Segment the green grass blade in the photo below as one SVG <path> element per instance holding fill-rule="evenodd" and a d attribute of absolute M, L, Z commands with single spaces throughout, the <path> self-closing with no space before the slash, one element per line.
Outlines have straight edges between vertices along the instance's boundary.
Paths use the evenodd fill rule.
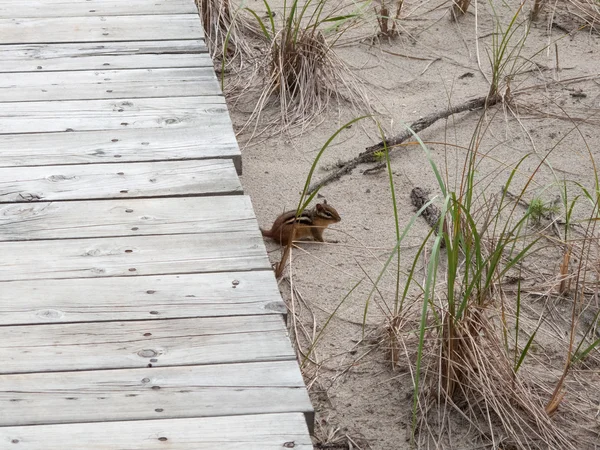
<path fill-rule="evenodd" d="M 342 299 L 327 319 L 325 323 L 313 342 L 303 359 L 301 365 L 303 367 L 315 348 L 321 337 L 321 336 L 329 324 L 329 323 L 346 300 L 352 293 L 362 282 L 364 280 L 359 280 L 351 289 Z"/>
<path fill-rule="evenodd" d="M 395 188 L 388 147 L 386 142 L 384 133 L 378 121 L 377 123 L 378 129 L 383 143 L 389 182 L 394 216 L 396 239 L 397 243 L 399 243 L 401 239 L 400 232 L 398 210 L 397 205 Z M 398 309 L 399 304 L 400 280 L 400 246 L 397 244 L 397 259 L 396 282 L 394 306 L 394 315 L 396 315 L 400 312 Z"/>
<path fill-rule="evenodd" d="M 332 135 L 329 138 L 319 151 L 312 164 L 308 175 L 306 179 L 304 188 L 300 198 L 297 210 L 297 217 L 305 209 L 318 192 L 320 188 L 318 188 L 305 200 L 314 172 L 316 169 L 318 162 L 325 151 L 336 137 L 345 129 L 356 122 L 368 117 L 372 117 L 369 115 L 366 115 L 355 118 L 343 125 Z"/>
<path fill-rule="evenodd" d="M 414 377 L 412 419 L 412 436 L 413 440 L 416 431 L 417 421 L 417 412 L 419 400 L 420 379 L 425 336 L 425 331 L 427 327 L 427 315 L 429 300 L 434 295 L 436 278 L 438 267 L 440 249 L 442 236 L 438 235 L 434 242 L 428 266 L 427 277 L 419 327 L 419 337 L 415 370 Z"/>
<path fill-rule="evenodd" d="M 371 298 L 388 267 L 397 251 L 398 248 L 410 229 L 411 229 L 416 220 L 422 213 L 435 199 L 434 198 L 421 207 L 411 218 L 408 223 L 398 241 L 390 253 L 390 255 L 384 264 L 382 269 L 379 274 L 369 294 L 365 303 L 365 307 L 363 310 L 363 331 L 366 324 L 366 319 Z M 409 285 L 407 281 L 403 298 L 407 293 Z"/>
<path fill-rule="evenodd" d="M 265 26 L 263 21 L 258 15 L 255 11 L 249 8 L 244 8 L 254 16 L 258 23 L 260 28 L 267 40 L 271 40 L 271 37 Z M 272 17 L 271 20 L 273 20 Z"/>
<path fill-rule="evenodd" d="M 530 347 L 533 342 L 538 330 L 541 325 L 541 323 L 540 323 L 534 332 L 533 332 L 524 348 L 521 352 L 520 356 L 515 366 L 514 370 L 515 374 L 517 373 L 520 367 L 529 351 Z"/>
<path fill-rule="evenodd" d="M 445 198 L 447 195 L 447 190 L 445 184 L 441 175 L 433 159 L 428 147 L 424 143 L 418 135 L 419 134 L 415 133 L 409 125 L 401 121 L 400 120 L 401 125 L 405 127 L 411 133 L 425 153 L 431 166 L 435 176 L 437 180 L 443 195 Z"/>
<path fill-rule="evenodd" d="M 596 340 L 583 351 L 581 352 L 576 351 L 572 358 L 572 363 L 575 363 L 584 360 L 589 353 L 593 350 L 597 348 L 600 348 L 600 338 Z"/>
<path fill-rule="evenodd" d="M 273 13 L 267 0 L 263 0 L 264 3 L 266 8 L 268 17 L 270 21 L 272 34 L 274 36 L 276 33 L 275 25 L 274 20 L 274 13 Z"/>

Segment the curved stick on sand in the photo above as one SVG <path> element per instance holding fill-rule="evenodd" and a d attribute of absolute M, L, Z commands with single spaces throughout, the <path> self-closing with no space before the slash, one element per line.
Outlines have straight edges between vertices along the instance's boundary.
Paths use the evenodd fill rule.
<path fill-rule="evenodd" d="M 485 96 L 476 98 L 456 106 L 451 107 L 443 111 L 433 113 L 421 118 L 409 125 L 413 132 L 417 133 L 429 127 L 439 120 L 461 112 L 478 109 L 494 105 L 500 101 L 501 97 L 499 95 L 491 97 Z M 340 178 L 344 175 L 349 173 L 360 164 L 373 162 L 375 153 L 384 149 L 384 141 L 367 148 L 356 157 L 343 163 L 340 167 L 329 174 L 309 187 L 308 194 L 313 193 L 316 189 Z M 385 145 L 390 148 L 403 142 L 414 135 L 410 130 L 404 130 L 403 132 L 389 139 L 387 139 Z M 377 170 L 378 166 L 368 170 Z M 385 167 L 385 162 L 380 165 Z"/>

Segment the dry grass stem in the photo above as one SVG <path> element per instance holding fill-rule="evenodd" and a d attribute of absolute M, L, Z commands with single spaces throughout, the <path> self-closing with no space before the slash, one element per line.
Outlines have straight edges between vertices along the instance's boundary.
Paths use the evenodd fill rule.
<path fill-rule="evenodd" d="M 395 13 L 392 17 L 392 9 L 389 0 L 381 0 L 379 7 L 374 6 L 376 16 L 379 28 L 379 32 L 380 36 L 388 38 L 393 38 L 399 35 L 399 31 L 397 26 L 404 3 L 404 0 L 397 0 L 395 3 Z"/>
<path fill-rule="evenodd" d="M 552 16 L 556 14 L 574 22 L 575 27 L 585 27 L 596 32 L 600 31 L 600 3 L 595 0 L 561 0 L 549 3 L 552 9 Z"/>
<path fill-rule="evenodd" d="M 453 3 L 452 9 L 454 18 L 457 18 L 462 15 L 466 14 L 471 2 L 471 0 L 454 0 Z"/>
<path fill-rule="evenodd" d="M 565 297 L 569 293 L 571 285 L 571 279 L 569 275 L 569 263 L 571 255 L 571 246 L 566 246 L 562 262 L 560 268 L 560 277 L 559 294 Z"/>
<path fill-rule="evenodd" d="M 253 28 L 243 15 L 238 14 L 230 0 L 195 0 L 198 7 L 209 52 L 215 62 L 222 61 L 224 57 L 227 64 L 238 63 L 242 63 L 244 60 L 252 58 L 253 52 L 248 39 L 244 36 L 244 32 Z"/>
<path fill-rule="evenodd" d="M 546 2 L 546 0 L 535 0 L 532 8 L 530 14 L 530 19 L 534 21 L 538 19 L 540 13 Z"/>

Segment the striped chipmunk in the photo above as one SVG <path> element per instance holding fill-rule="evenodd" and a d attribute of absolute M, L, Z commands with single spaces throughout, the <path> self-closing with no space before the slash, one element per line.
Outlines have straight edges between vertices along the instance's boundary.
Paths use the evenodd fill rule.
<path fill-rule="evenodd" d="M 298 218 L 296 218 L 296 210 L 287 211 L 279 216 L 274 222 L 270 230 L 261 229 L 262 235 L 272 239 L 282 245 L 287 245 L 292 236 L 292 231 L 295 223 L 297 223 L 295 236 L 295 240 L 299 240 L 309 238 L 313 238 L 315 241 L 324 242 L 323 235 L 325 228 L 330 225 L 339 222 L 341 219 L 337 211 L 324 200 L 323 203 L 316 204 L 314 208 L 304 210 Z"/>

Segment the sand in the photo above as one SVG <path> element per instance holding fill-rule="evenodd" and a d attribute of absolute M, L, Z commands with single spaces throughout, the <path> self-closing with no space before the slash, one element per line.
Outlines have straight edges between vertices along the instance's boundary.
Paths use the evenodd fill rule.
<path fill-rule="evenodd" d="M 376 278 L 395 243 L 395 229 L 389 181 L 386 172 L 362 174 L 371 165 L 361 165 L 347 175 L 323 188 L 319 194 L 338 210 L 343 220 L 325 232 L 325 237 L 338 243 L 304 243 L 294 250 L 291 265 L 280 283 L 281 293 L 298 320 L 290 320 L 291 333 L 305 350 L 308 345 L 302 330 L 314 338 L 346 295 L 360 279 L 364 282 L 343 302 L 321 336 L 312 356 L 320 365 L 307 364 L 305 374 L 317 415 L 315 448 L 358 448 L 380 450 L 400 450 L 409 447 L 413 386 L 407 358 L 403 355 L 395 366 L 390 362 L 386 339 L 381 339 L 388 311 L 394 303 L 394 276 L 385 276 L 381 292 L 370 299 L 364 327 L 363 318 L 371 280 Z M 600 157 L 600 35 L 587 29 L 577 31 L 577 20 L 546 12 L 533 24 L 518 61 L 534 60 L 535 69 L 512 80 L 511 90 L 540 85 L 514 97 L 513 102 L 492 108 L 484 120 L 489 127 L 480 145 L 482 157 L 477 169 L 478 186 L 491 195 L 498 194 L 509 173 L 507 166 L 530 154 L 514 184 L 515 192 L 525 185 L 528 176 L 550 152 L 525 197 L 530 200 L 535 194 L 551 201 L 558 193 L 557 180 L 573 180 L 593 189 L 593 170 L 589 153 Z M 490 71 L 488 59 L 494 25 L 488 2 L 479 2 L 477 16 L 473 7 L 457 22 L 450 20 L 448 3 L 407 2 L 396 39 L 376 38 L 375 17 L 355 34 L 366 37 L 336 50 L 368 90 L 372 105 L 389 137 L 403 130 L 402 124 L 488 93 Z M 238 135 L 243 154 L 243 187 L 252 200 L 260 225 L 268 228 L 280 212 L 295 208 L 315 154 L 339 126 L 357 115 L 347 104 L 332 107 L 302 135 L 295 130 L 252 138 L 248 130 Z M 437 123 L 420 134 L 453 190 L 457 189 L 467 147 L 483 112 L 474 110 Z M 566 336 L 571 308 L 569 301 L 557 301 L 555 294 L 547 303 L 534 296 L 527 297 L 526 315 L 534 327 L 540 314 L 552 307 L 553 326 L 544 327 L 537 340 L 540 366 L 533 360 L 529 369 L 546 371 L 549 387 L 554 385 L 564 363 Z M 439 195 L 440 189 L 424 151 L 413 144 L 394 151 L 392 165 L 401 229 L 405 228 L 414 212 L 409 192 L 417 186 Z M 380 140 L 374 121 L 364 120 L 344 131 L 327 151 L 314 178 L 319 179 L 340 161 L 348 160 Z M 554 247 L 529 263 L 524 281 L 550 291 L 562 259 Z M 592 408 L 600 402 L 600 390 L 592 386 L 600 377 L 597 364 L 577 374 L 587 402 L 580 407 L 585 427 L 597 436 L 600 423 Z M 466 449 L 489 443 L 455 413 L 449 411 L 454 428 L 439 441 L 438 448 Z M 402 268 L 406 271 L 430 228 L 419 218 L 402 243 Z M 410 321 L 420 313 L 419 297 L 412 292 L 403 335 L 409 359 L 415 343 Z M 235 128 L 240 130 L 249 116 L 239 102 L 230 108 Z M 506 3 L 494 2 L 498 14 L 506 19 L 515 9 L 515 1 Z M 279 245 L 265 241 L 273 263 L 281 258 Z M 423 261 L 417 266 L 417 278 L 424 279 Z M 583 218 L 587 210 L 583 205 L 575 214 Z M 265 8 L 255 1 L 251 5 L 261 11 Z M 564 118 L 568 115 L 578 120 L 576 124 Z"/>

